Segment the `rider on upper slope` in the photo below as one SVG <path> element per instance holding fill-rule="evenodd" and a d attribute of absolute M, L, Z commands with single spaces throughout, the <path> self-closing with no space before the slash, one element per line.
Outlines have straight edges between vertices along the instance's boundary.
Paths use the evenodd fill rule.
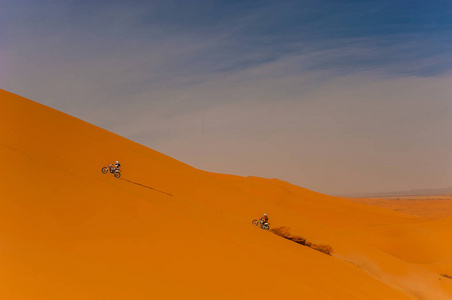
<path fill-rule="evenodd" d="M 121 165 L 120 165 L 119 161 L 116 161 L 114 164 L 110 164 L 110 168 L 111 172 L 114 172 L 116 170 L 120 170 Z"/>

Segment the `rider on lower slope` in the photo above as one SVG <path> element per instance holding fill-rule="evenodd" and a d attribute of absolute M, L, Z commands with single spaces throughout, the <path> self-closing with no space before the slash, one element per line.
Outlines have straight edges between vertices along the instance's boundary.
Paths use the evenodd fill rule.
<path fill-rule="evenodd" d="M 262 224 L 268 223 L 268 219 L 269 221 L 267 214 L 264 213 L 262 217 L 259 219 L 261 224 L 264 225 Z"/>

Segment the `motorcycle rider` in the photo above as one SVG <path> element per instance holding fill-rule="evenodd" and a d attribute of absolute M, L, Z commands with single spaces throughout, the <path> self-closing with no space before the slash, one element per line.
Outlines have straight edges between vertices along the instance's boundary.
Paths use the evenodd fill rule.
<path fill-rule="evenodd" d="M 263 217 L 260 218 L 260 221 L 261 225 L 266 224 L 264 223 L 268 223 L 268 218 L 267 213 L 266 215 L 264 212 Z"/>
<path fill-rule="evenodd" d="M 114 172 L 116 170 L 120 170 L 121 165 L 120 165 L 119 161 L 116 161 L 114 164 L 110 164 L 110 168 L 111 172 Z"/>

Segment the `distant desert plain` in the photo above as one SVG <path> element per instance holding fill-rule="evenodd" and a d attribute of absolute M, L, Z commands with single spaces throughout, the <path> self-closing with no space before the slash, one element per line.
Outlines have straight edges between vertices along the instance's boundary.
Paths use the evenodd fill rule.
<path fill-rule="evenodd" d="M 358 198 L 353 200 L 360 203 L 382 207 L 430 219 L 441 218 L 452 216 L 452 197 L 451 193 L 446 195 L 424 195 L 402 196 L 397 196 L 381 198 Z"/>
<path fill-rule="evenodd" d="M 0 154 L 2 158 L 2 175 L 0 181 L 0 299 L 10 300 L 95 299 L 266 299 L 422 299 L 443 300 L 452 299 L 452 220 L 450 196 L 389 199 L 360 199 L 328 196 L 276 179 L 234 176 L 203 171 L 139 144 L 71 116 L 6 91 L 0 90 Z M 122 163 L 122 175 L 117 179 L 111 173 L 103 174 L 101 168 L 116 160 Z M 264 230 L 251 224 L 264 213 L 268 214 L 271 230 Z"/>

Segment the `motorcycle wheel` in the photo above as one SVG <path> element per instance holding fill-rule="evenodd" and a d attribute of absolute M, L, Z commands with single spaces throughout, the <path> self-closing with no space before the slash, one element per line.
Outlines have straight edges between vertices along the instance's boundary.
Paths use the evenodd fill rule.
<path fill-rule="evenodd" d="M 259 222 L 257 221 L 259 220 L 253 220 L 252 223 L 253 225 L 257 226 Z"/>
<path fill-rule="evenodd" d="M 114 173 L 114 176 L 117 178 L 119 178 L 121 175 L 122 174 L 118 171 Z"/>
<path fill-rule="evenodd" d="M 103 167 L 102 169 L 102 173 L 105 174 L 108 172 L 108 168 L 107 167 Z"/>

